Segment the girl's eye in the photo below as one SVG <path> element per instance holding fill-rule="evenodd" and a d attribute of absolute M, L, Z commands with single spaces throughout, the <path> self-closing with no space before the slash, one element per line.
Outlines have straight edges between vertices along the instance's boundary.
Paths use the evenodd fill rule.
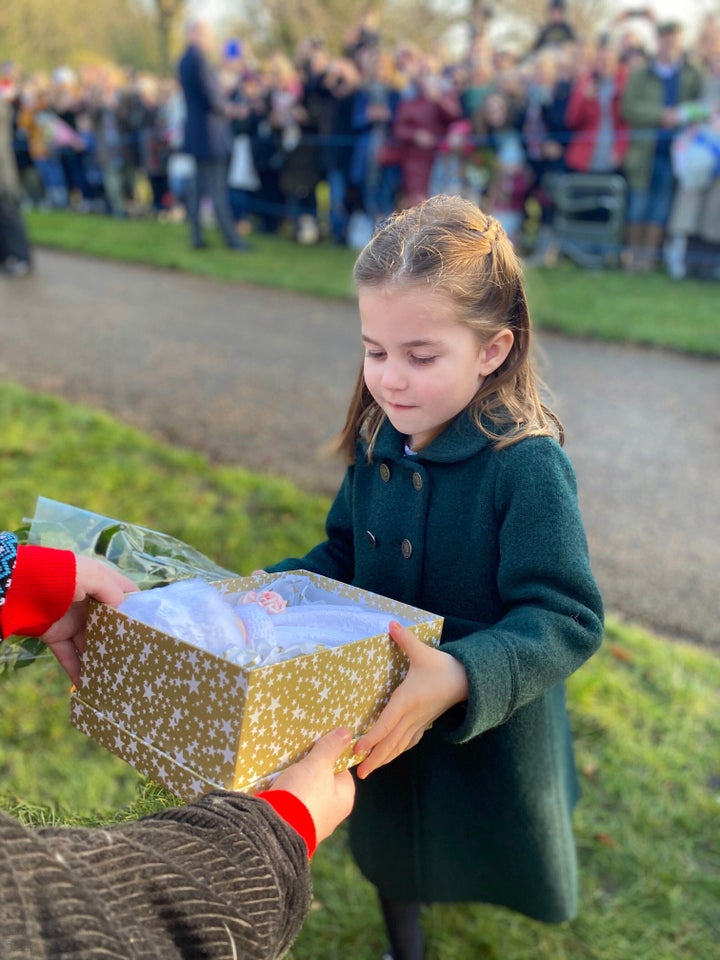
<path fill-rule="evenodd" d="M 379 351 L 365 350 L 365 358 L 370 359 L 382 359 L 385 355 L 383 351 Z"/>
<path fill-rule="evenodd" d="M 436 358 L 435 356 L 423 357 L 414 356 L 410 358 L 412 362 L 418 365 L 427 365 L 432 363 Z"/>

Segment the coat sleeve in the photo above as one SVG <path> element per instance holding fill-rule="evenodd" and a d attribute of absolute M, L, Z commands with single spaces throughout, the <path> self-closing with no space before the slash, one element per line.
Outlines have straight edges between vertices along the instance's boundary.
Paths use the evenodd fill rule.
<path fill-rule="evenodd" d="M 505 613 L 496 623 L 444 644 L 442 649 L 462 661 L 468 677 L 469 695 L 462 722 L 448 733 L 453 742 L 463 742 L 505 722 L 516 711 L 567 678 L 598 649 L 603 635 L 603 604 L 591 570 L 586 539 L 578 507 L 574 470 L 560 447 L 546 437 L 521 442 L 503 451 L 497 476 L 494 507 L 498 520 L 498 588 Z"/>
<path fill-rule="evenodd" d="M 212 67 L 204 56 L 200 56 L 198 60 L 198 73 L 199 85 L 205 105 L 207 110 L 219 116 L 225 117 L 228 102 L 223 93 L 218 79 Z"/>
<path fill-rule="evenodd" d="M 588 97 L 588 90 L 593 81 L 592 76 L 585 74 L 579 78 L 572 86 L 565 113 L 564 124 L 571 131 L 590 123 L 597 118 L 597 109 L 594 98 Z"/>
<path fill-rule="evenodd" d="M 647 68 L 639 68 L 631 73 L 623 93 L 621 110 L 623 118 L 632 128 L 660 128 L 664 107 L 654 87 L 648 78 L 649 74 Z"/>
<path fill-rule="evenodd" d="M 30 545 L 18 545 L 12 533 L 1 533 L 0 538 L 0 639 L 14 634 L 40 636 L 54 623 L 66 613 L 73 599 L 76 579 L 76 564 L 74 554 L 70 551 Z"/>
<path fill-rule="evenodd" d="M 299 930 L 310 904 L 310 880 L 306 843 L 261 799 L 218 791 L 186 806 L 170 809 L 135 822 L 103 828 L 25 828 L 10 816 L 0 815 L 2 895 L 0 899 L 0 924 L 3 931 L 3 956 L 9 960 L 39 960 L 60 955 L 88 960 L 112 957 L 143 960 L 186 958 L 268 960 L 284 954 Z"/>
<path fill-rule="evenodd" d="M 6 596 L 11 580 L 17 558 L 17 538 L 10 532 L 0 532 L 0 608 L 5 602 Z"/>
<path fill-rule="evenodd" d="M 403 143 L 413 143 L 415 133 L 419 127 L 412 102 L 402 100 L 398 105 L 394 118 L 392 130 L 393 136 L 399 141 Z"/>

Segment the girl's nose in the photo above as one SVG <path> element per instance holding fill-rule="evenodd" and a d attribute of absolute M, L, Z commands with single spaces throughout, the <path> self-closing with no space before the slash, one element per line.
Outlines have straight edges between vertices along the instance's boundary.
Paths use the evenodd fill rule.
<path fill-rule="evenodd" d="M 403 389 L 406 385 L 406 379 L 398 363 L 387 359 L 383 367 L 381 380 L 384 388 L 395 390 Z"/>

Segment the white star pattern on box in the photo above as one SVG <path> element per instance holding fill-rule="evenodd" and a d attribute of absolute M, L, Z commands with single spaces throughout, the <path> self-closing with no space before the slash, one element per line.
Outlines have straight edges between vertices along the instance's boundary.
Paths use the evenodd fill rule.
<path fill-rule="evenodd" d="M 216 786 L 241 789 L 266 782 L 268 777 L 303 755 L 321 734 L 343 723 L 359 735 L 373 723 L 406 671 L 405 658 L 385 634 L 253 669 L 243 668 L 153 629 L 103 605 L 94 605 L 88 620 L 87 650 L 83 658 L 83 681 L 73 697 L 71 720 L 78 728 L 184 799 L 191 799 Z M 410 620 L 417 635 L 425 642 L 438 643 L 443 619 L 414 608 L 321 577 L 305 574 L 322 588 Z M 252 577 L 217 585 L 222 593 L 257 588 L 270 578 Z"/>

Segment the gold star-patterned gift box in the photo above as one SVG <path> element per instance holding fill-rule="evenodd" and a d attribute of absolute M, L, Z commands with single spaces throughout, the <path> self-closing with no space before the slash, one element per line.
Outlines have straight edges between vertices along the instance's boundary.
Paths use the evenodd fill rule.
<path fill-rule="evenodd" d="M 351 728 L 357 738 L 371 726 L 406 673 L 407 659 L 386 633 L 353 641 L 264 666 L 244 667 L 155 629 L 103 604 L 93 604 L 87 626 L 82 683 L 72 694 L 71 721 L 80 730 L 186 801 L 215 788 L 251 790 L 264 788 L 276 773 L 301 758 L 321 735 L 341 725 Z M 323 590 L 403 620 L 423 642 L 438 645 L 443 619 L 405 604 L 304 571 L 297 571 Z M 215 583 L 220 592 L 230 594 L 262 587 L 273 579 L 267 574 Z M 338 770 L 356 763 L 351 744 L 339 763 Z"/>

